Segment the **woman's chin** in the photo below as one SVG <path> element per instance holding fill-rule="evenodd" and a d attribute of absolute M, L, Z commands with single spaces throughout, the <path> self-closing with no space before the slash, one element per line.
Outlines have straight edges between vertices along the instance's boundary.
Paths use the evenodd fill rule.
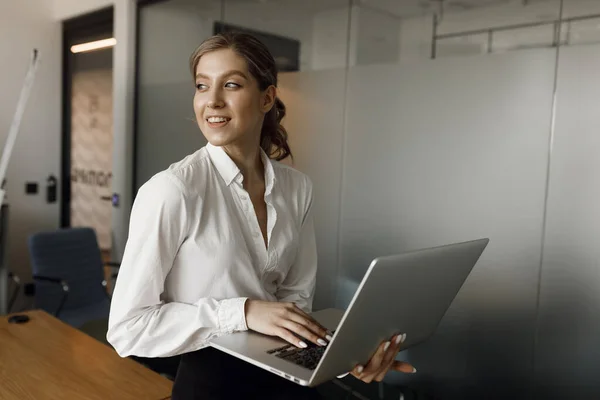
<path fill-rule="evenodd" d="M 232 134 L 232 132 L 217 132 L 211 131 L 207 129 L 204 136 L 211 145 L 219 147 L 228 146 L 232 145 L 235 143 L 239 144 L 245 141 L 244 138 L 245 134 Z"/>
<path fill-rule="evenodd" d="M 220 147 L 228 145 L 235 141 L 235 140 L 228 135 L 227 136 L 223 135 L 205 135 L 205 137 L 210 144 L 214 146 Z"/>

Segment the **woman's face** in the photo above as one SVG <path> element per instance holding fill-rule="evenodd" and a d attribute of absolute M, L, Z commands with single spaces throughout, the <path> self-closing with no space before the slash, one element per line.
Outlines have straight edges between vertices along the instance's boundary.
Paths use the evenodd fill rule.
<path fill-rule="evenodd" d="M 229 48 L 206 53 L 200 58 L 196 70 L 196 89 L 193 104 L 196 118 L 199 126 L 206 139 L 213 145 L 217 146 L 238 145 L 247 146 L 258 145 L 265 113 L 269 111 L 274 103 L 276 89 L 272 86 L 264 91 L 260 91 L 257 80 L 249 73 L 246 61 Z"/>

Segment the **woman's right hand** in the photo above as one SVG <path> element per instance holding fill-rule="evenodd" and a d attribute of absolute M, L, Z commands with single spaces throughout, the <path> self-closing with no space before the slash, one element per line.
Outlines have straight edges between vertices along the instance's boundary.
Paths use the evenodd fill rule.
<path fill-rule="evenodd" d="M 252 300 L 248 299 L 245 304 L 245 314 L 247 327 L 252 330 L 271 336 L 277 336 L 298 347 L 303 348 L 307 347 L 306 343 L 296 336 L 297 335 L 306 339 L 320 346 L 326 346 L 331 338 L 326 329 L 309 315 L 292 303 L 275 302 L 271 301 Z"/>

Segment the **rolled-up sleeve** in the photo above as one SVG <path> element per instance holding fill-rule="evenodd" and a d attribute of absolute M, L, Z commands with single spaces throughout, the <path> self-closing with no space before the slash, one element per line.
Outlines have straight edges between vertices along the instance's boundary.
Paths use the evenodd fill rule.
<path fill-rule="evenodd" d="M 298 249 L 296 259 L 278 288 L 276 295 L 278 301 L 287 302 L 293 302 L 300 308 L 307 312 L 311 312 L 316 285 L 317 263 L 317 250 L 312 209 L 313 201 L 312 184 L 308 178 L 306 178 L 305 185 L 305 209 L 300 230 Z"/>
<path fill-rule="evenodd" d="M 171 269 L 179 248 L 186 238 L 189 218 L 187 208 L 185 188 L 177 177 L 161 172 L 140 188 L 132 209 L 128 239 L 112 298 L 107 336 L 109 342 L 122 357 L 133 355 L 144 357 L 166 357 L 197 350 L 206 346 L 209 339 L 215 335 L 236 331 L 247 330 L 244 311 L 245 297 L 220 300 L 203 297 L 193 304 L 177 302 L 164 302 L 161 298 L 165 284 L 165 280 Z"/>

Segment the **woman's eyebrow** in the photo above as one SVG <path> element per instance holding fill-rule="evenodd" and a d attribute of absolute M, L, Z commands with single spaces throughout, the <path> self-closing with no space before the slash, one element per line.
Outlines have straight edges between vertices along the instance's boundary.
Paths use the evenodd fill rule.
<path fill-rule="evenodd" d="M 230 70 L 220 75 L 224 78 L 227 77 L 234 75 L 238 75 L 247 80 L 248 80 L 248 78 L 246 74 L 241 71 L 237 70 Z M 206 79 L 210 79 L 210 77 L 202 73 L 197 73 L 196 75 L 196 79 L 201 78 Z"/>

